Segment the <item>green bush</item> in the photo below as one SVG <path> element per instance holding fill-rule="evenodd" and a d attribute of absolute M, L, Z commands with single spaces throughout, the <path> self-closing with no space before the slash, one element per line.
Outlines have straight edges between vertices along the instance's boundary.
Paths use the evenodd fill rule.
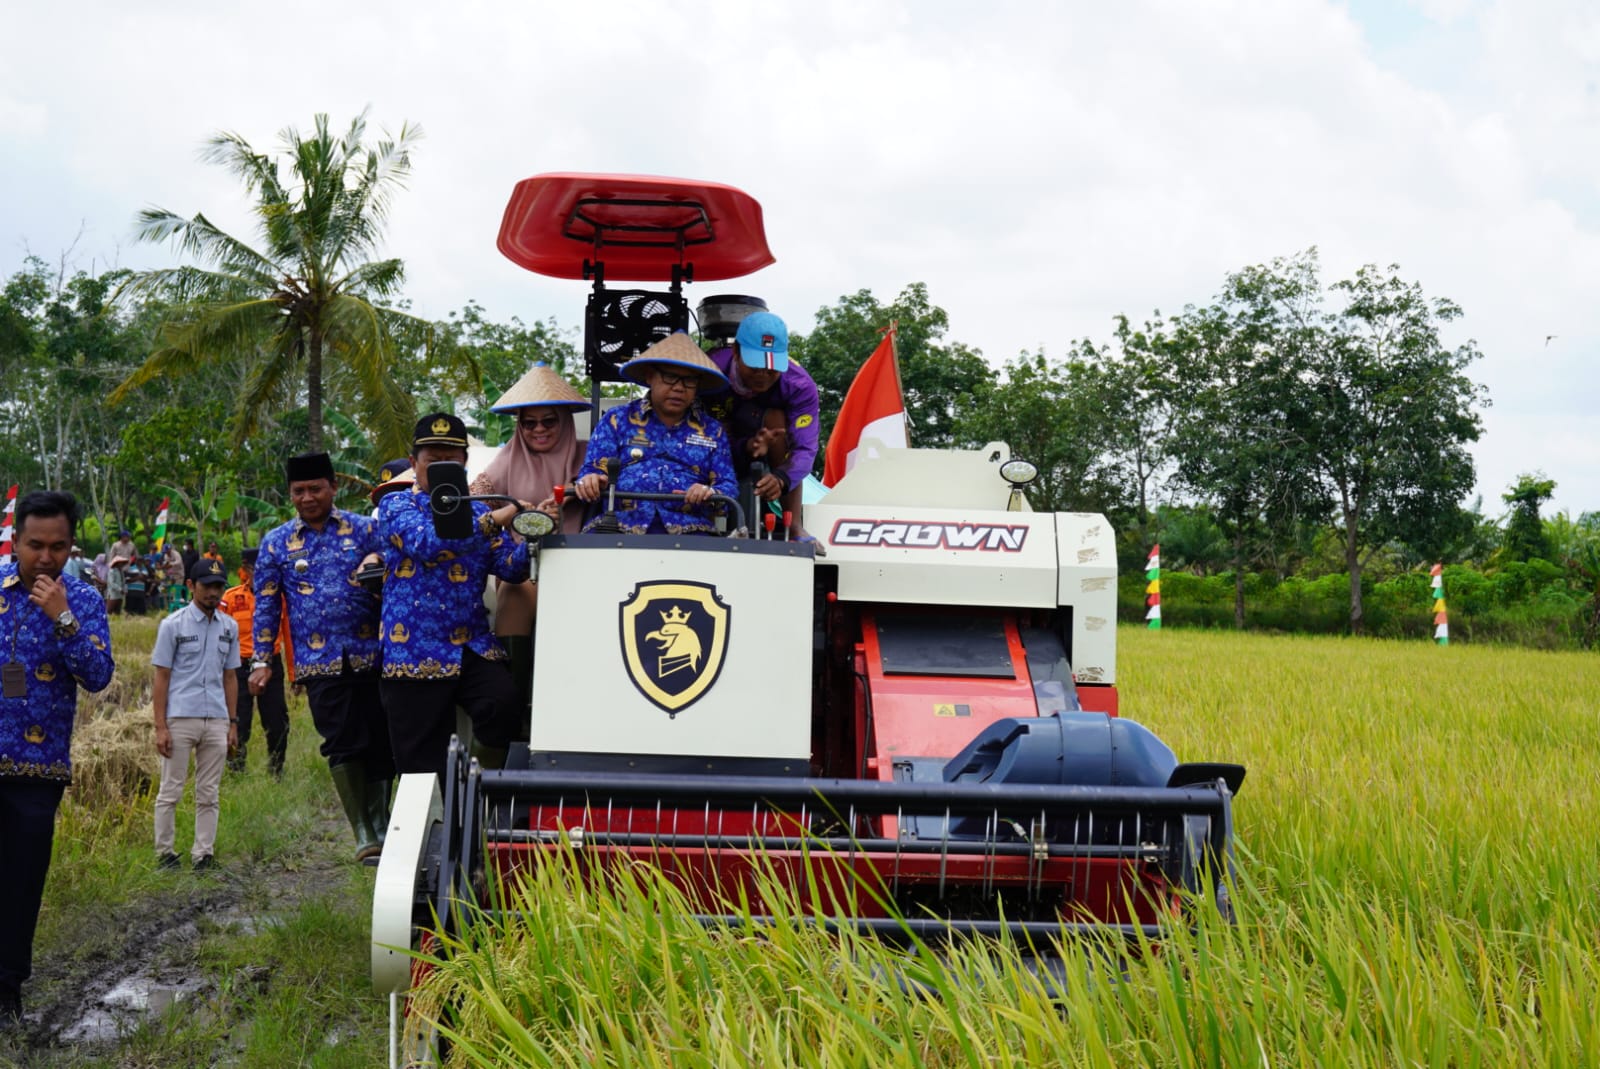
<path fill-rule="evenodd" d="M 1487 574 L 1456 564 L 1443 569 L 1444 591 L 1452 641 L 1505 643 L 1549 649 L 1573 648 L 1581 644 L 1584 598 L 1573 594 L 1565 570 L 1549 561 L 1511 562 Z M 1280 580 L 1274 573 L 1252 573 L 1245 575 L 1245 623 L 1248 630 L 1336 634 L 1349 632 L 1349 575 L 1333 572 L 1313 578 L 1291 576 Z M 1363 576 L 1363 608 L 1366 633 L 1375 637 L 1427 640 L 1434 634 L 1433 593 L 1429 572 L 1414 571 L 1376 582 Z M 1163 627 L 1234 628 L 1234 575 L 1202 576 L 1167 570 L 1161 577 Z M 1128 623 L 1144 620 L 1146 580 L 1142 572 L 1123 576 L 1119 585 L 1119 618 Z"/>

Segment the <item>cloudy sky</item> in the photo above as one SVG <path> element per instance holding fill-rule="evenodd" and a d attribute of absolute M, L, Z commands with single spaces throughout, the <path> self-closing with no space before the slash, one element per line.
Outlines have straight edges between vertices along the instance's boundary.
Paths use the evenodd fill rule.
<path fill-rule="evenodd" d="M 704 177 L 744 187 L 762 203 L 776 264 L 738 284 L 806 330 L 816 309 L 862 287 L 887 300 L 916 280 L 950 313 L 951 335 L 1000 362 L 1024 349 L 1061 353 L 1077 338 L 1108 339 L 1116 313 L 1139 317 L 1210 300 L 1228 272 L 1317 245 L 1329 283 L 1367 263 L 1388 264 L 1465 310 L 1447 340 L 1475 339 L 1485 355 L 1472 372 L 1493 396 L 1476 457 L 1488 511 L 1519 472 L 1541 470 L 1559 482 L 1555 508 L 1600 510 L 1600 148 L 1600 6 L 1585 0 L 1218 0 L 1101 4 L 815 1 L 800 3 L 432 3 L 85 3 L 21 5 L 6 16 L 10 46 L 0 72 L 0 275 L 15 272 L 27 251 L 89 269 L 167 262 L 167 250 L 132 244 L 134 214 L 153 204 L 250 234 L 234 180 L 196 158 L 205 137 L 228 129 L 265 149 L 285 125 L 307 128 L 320 110 L 342 125 L 369 104 L 374 124 L 423 126 L 413 182 L 395 210 L 389 252 L 407 260 L 415 310 L 437 318 L 475 298 L 494 316 L 579 323 L 584 285 L 533 277 L 502 258 L 493 245 L 505 200 L 516 180 L 543 171 L 590 170 Z"/>

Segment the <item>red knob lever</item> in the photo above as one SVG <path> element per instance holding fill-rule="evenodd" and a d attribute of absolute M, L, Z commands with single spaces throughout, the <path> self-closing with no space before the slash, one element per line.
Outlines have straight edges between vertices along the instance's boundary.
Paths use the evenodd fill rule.
<path fill-rule="evenodd" d="M 776 523 L 776 517 L 773 513 L 767 512 L 763 518 L 763 522 L 766 532 L 770 534 L 774 531 Z"/>
<path fill-rule="evenodd" d="M 566 489 L 564 485 L 559 484 L 554 486 L 553 491 L 553 497 L 558 508 L 564 504 Z"/>

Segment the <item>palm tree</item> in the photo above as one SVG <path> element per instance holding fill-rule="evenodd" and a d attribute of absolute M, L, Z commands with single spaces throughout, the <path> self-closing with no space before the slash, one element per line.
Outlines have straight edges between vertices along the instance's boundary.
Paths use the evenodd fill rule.
<path fill-rule="evenodd" d="M 319 113 L 309 138 L 290 126 L 279 135 L 290 173 L 286 183 L 275 158 L 258 152 L 238 134 L 222 133 L 207 142 L 201 159 L 226 167 L 240 178 L 253 196 L 260 250 L 218 229 L 202 213 L 188 219 L 155 207 L 139 213 L 139 240 L 172 243 L 181 254 L 199 263 L 139 273 L 122 290 L 130 296 L 154 297 L 170 304 L 148 358 L 111 395 L 112 404 L 154 378 L 187 372 L 201 364 L 242 359 L 248 367 L 234 411 L 234 434 L 240 442 L 257 433 L 278 407 L 299 401 L 302 360 L 310 449 L 323 449 L 324 381 L 353 393 L 345 402 L 363 417 L 380 452 L 405 453 L 410 439 L 413 402 L 388 373 L 401 335 L 420 339 L 425 355 L 432 355 L 432 327 L 381 303 L 398 296 L 405 269 L 400 259 L 376 259 L 392 199 L 410 174 L 410 153 L 422 130 L 407 123 L 396 137 L 365 145 L 367 112 L 363 110 L 342 137 L 331 132 L 327 116 Z"/>

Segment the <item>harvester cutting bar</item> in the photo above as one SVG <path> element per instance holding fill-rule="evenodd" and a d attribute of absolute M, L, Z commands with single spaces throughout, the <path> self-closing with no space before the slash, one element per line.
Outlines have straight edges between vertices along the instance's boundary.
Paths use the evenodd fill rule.
<path fill-rule="evenodd" d="M 1223 780 L 1171 788 L 879 781 L 743 776 L 672 776 L 652 774 L 472 769 L 460 780 L 464 762 L 453 767 L 446 794 L 457 799 L 458 834 L 450 834 L 439 914 L 446 915 L 449 895 L 470 893 L 464 874 L 484 868 L 506 875 L 554 851 L 570 849 L 585 867 L 626 860 L 652 863 L 714 917 L 718 898 L 757 901 L 770 876 L 793 890 L 803 911 L 893 921 L 885 912 L 927 917 L 941 931 L 982 931 L 982 924 L 1039 923 L 1016 933 L 1058 934 L 1081 921 L 1094 928 L 1123 925 L 1153 936 L 1180 911 L 1179 891 L 1197 892 L 1225 873 L 1231 833 L 1231 793 Z M 881 888 L 896 905 L 887 911 L 861 888 Z"/>
<path fill-rule="evenodd" d="M 613 802 L 696 808 L 706 804 L 715 809 L 756 805 L 794 811 L 807 806 L 841 812 L 849 806 L 878 814 L 895 811 L 980 815 L 995 811 L 1118 811 L 1223 817 L 1228 813 L 1230 794 L 1222 783 L 1169 788 L 947 782 L 929 783 L 749 776 L 674 776 L 624 773 L 556 772 L 542 771 L 481 771 L 477 793 L 486 801 L 507 800 L 548 804 L 585 798 L 591 807 Z"/>
<path fill-rule="evenodd" d="M 737 849 L 769 852 L 805 850 L 844 852 L 854 849 L 866 853 L 899 853 L 907 855 L 937 855 L 948 850 L 951 842 L 828 836 L 820 835 L 802 837 L 670 834 L 587 831 L 576 841 L 570 831 L 512 829 L 506 832 L 485 828 L 486 841 L 494 843 L 630 848 L 647 847 L 669 850 L 688 849 Z M 1039 858 L 1041 854 L 1048 857 L 1101 858 L 1159 863 L 1172 857 L 1173 847 L 1152 843 L 1061 846 L 1047 843 L 1003 842 L 987 841 L 983 852 L 999 857 Z"/>

